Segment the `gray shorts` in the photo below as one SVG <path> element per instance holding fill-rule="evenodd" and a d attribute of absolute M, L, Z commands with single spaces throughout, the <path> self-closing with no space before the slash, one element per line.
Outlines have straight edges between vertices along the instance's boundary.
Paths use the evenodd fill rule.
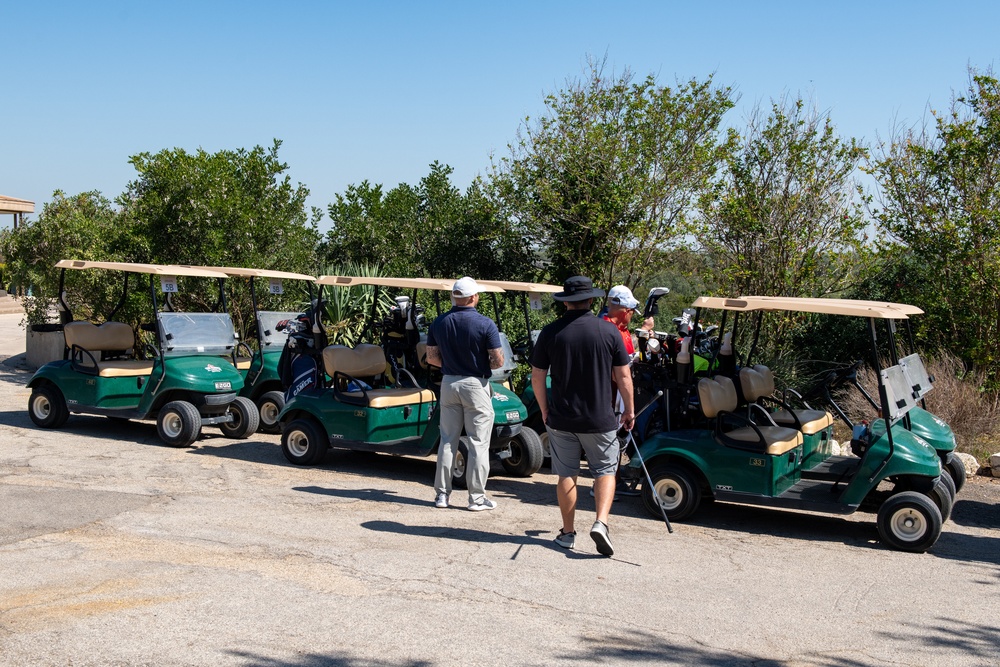
<path fill-rule="evenodd" d="M 620 446 L 616 431 L 601 433 L 576 433 L 557 430 L 546 425 L 551 455 L 551 470 L 560 477 L 577 477 L 580 471 L 581 449 L 586 453 L 588 467 L 595 478 L 616 474 L 619 462 Z"/>

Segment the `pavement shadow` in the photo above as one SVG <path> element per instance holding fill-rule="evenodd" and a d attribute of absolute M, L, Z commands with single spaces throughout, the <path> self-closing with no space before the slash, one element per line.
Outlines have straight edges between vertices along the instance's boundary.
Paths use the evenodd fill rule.
<path fill-rule="evenodd" d="M 434 662 L 426 660 L 412 660 L 398 661 L 376 660 L 354 656 L 344 651 L 338 651 L 327 653 L 315 653 L 301 654 L 289 659 L 268 657 L 245 651 L 228 651 L 228 655 L 244 660 L 240 664 L 246 667 L 433 667 Z"/>
<path fill-rule="evenodd" d="M 548 535 L 550 531 L 529 530 L 520 535 L 501 534 L 474 529 L 450 526 L 416 525 L 409 525 L 393 521 L 375 520 L 361 523 L 361 527 L 374 531 L 387 532 L 408 536 L 450 539 L 468 543 L 499 544 L 512 544 L 520 548 L 526 546 L 539 546 L 562 554 L 571 559 L 583 560 L 596 559 L 608 560 L 606 556 L 564 549 L 555 544 L 552 538 L 539 536 Z"/>
<path fill-rule="evenodd" d="M 428 499 L 417 499 L 400 495 L 395 491 L 375 488 L 357 489 L 346 489 L 312 486 L 294 487 L 291 490 L 329 496 L 338 498 L 379 502 L 386 502 L 425 507 L 432 505 Z"/>

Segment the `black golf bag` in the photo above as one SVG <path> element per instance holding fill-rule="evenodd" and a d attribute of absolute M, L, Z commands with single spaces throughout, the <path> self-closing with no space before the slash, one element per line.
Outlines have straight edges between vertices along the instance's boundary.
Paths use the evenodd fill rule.
<path fill-rule="evenodd" d="M 277 331 L 287 331 L 288 335 L 278 363 L 278 370 L 282 385 L 285 390 L 285 402 L 289 401 L 298 394 L 307 389 L 316 387 L 320 385 L 322 369 L 321 362 L 322 350 L 324 346 L 321 334 L 314 334 L 311 318 L 306 314 L 300 314 L 296 319 L 280 321 L 276 326 Z"/>

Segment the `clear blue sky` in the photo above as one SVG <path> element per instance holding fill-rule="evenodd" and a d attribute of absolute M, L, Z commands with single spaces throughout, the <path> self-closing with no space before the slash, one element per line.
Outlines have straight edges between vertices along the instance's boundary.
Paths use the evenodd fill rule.
<path fill-rule="evenodd" d="M 941 108 L 967 84 L 967 66 L 1000 68 L 1000 2 L 919 2 L 549 2 L 258 2 L 17 2 L 7 0 L 0 5 L 4 39 L 0 48 L 0 194 L 36 201 L 36 216 L 56 188 L 71 194 L 97 189 L 113 200 L 135 176 L 128 157 L 141 151 L 251 148 L 279 138 L 291 178 L 311 189 L 309 204 L 323 208 L 350 184 L 367 179 L 390 188 L 400 182 L 417 183 L 434 159 L 455 167 L 454 183 L 462 188 L 488 167 L 490 153 L 503 154 L 525 116 L 543 112 L 543 97 L 584 72 L 587 55 L 604 56 L 618 73 L 627 66 L 640 76 L 654 72 L 662 83 L 715 74 L 717 83 L 733 85 L 743 97 L 727 121 L 738 127 L 753 105 L 786 95 L 803 95 L 831 114 L 840 134 L 869 140 L 888 135 L 893 125 L 922 123 L 929 105 Z"/>

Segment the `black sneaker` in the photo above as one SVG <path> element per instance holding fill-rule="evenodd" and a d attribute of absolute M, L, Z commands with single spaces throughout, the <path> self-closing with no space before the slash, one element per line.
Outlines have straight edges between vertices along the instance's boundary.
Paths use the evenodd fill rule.
<path fill-rule="evenodd" d="M 614 549 L 611 542 L 607 525 L 600 521 L 595 521 L 592 527 L 590 534 L 596 545 L 598 552 L 605 556 L 611 557 L 614 553 Z"/>

